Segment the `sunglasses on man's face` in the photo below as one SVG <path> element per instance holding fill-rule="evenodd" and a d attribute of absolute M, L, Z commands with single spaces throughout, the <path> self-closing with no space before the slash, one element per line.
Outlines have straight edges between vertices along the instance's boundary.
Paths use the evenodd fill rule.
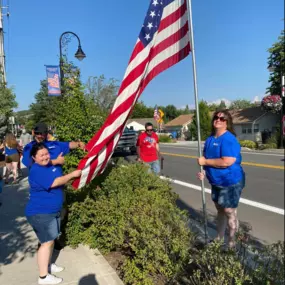
<path fill-rule="evenodd" d="M 152 129 L 146 129 L 147 132 L 152 132 L 154 130 Z"/>
<path fill-rule="evenodd" d="M 35 135 L 40 135 L 44 136 L 45 134 L 46 133 L 38 132 L 34 132 Z"/>
<path fill-rule="evenodd" d="M 214 121 L 220 120 L 221 122 L 225 122 L 227 120 L 224 116 L 220 116 L 216 115 L 215 117 L 214 115 L 214 119 L 213 117 Z"/>

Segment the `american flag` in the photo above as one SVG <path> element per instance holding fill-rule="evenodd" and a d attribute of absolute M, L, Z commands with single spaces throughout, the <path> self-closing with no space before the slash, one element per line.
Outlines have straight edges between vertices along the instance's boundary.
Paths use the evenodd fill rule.
<path fill-rule="evenodd" d="M 154 118 L 157 122 L 160 118 L 157 106 L 155 106 L 154 113 Z"/>
<path fill-rule="evenodd" d="M 89 183 L 94 178 L 102 173 L 106 167 L 108 162 L 112 155 L 134 106 L 144 89 L 151 80 L 160 73 L 186 57 L 190 52 L 190 41 L 188 27 L 187 0 L 152 0 L 151 2 L 137 41 L 132 54 L 116 100 L 110 114 L 101 128 L 88 143 L 86 146 L 88 153 L 80 162 L 78 168 L 82 170 L 82 176 L 73 182 L 73 187 L 78 189 Z"/>

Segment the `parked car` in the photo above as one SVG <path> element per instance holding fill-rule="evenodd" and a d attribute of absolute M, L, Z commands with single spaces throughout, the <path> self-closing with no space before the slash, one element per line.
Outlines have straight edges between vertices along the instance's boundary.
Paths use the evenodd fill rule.
<path fill-rule="evenodd" d="M 174 139 L 174 134 L 165 130 L 158 130 L 160 131 L 156 131 L 156 133 L 158 136 L 162 135 L 167 136 L 172 139 L 173 137 Z"/>
<path fill-rule="evenodd" d="M 136 150 L 136 146 L 138 134 L 137 132 L 126 127 L 120 139 L 114 152 L 118 154 L 119 153 L 124 154 L 129 153 L 133 155 L 135 155 L 137 151 Z"/>

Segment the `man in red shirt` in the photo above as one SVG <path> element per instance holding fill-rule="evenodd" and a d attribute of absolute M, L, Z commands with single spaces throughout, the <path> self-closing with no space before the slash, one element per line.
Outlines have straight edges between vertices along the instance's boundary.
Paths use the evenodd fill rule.
<path fill-rule="evenodd" d="M 154 172 L 155 174 L 159 174 L 160 172 L 159 155 L 159 141 L 158 137 L 154 132 L 152 123 L 146 123 L 145 126 L 145 132 L 141 133 L 138 138 L 137 143 L 137 147 L 138 161 L 144 162 L 150 166 L 150 170 Z"/>

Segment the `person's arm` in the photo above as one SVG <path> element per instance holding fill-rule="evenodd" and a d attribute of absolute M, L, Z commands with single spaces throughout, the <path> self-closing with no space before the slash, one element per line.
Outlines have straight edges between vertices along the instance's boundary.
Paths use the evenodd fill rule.
<path fill-rule="evenodd" d="M 64 185 L 69 182 L 69 181 L 73 179 L 81 176 L 82 171 L 80 170 L 76 170 L 66 175 L 56 178 L 52 184 L 50 188 L 54 188 Z"/>
<path fill-rule="evenodd" d="M 56 158 L 57 159 L 51 160 L 51 164 L 54 165 L 63 165 L 65 161 L 63 154 L 63 152 L 59 153 L 61 154 Z"/>
<path fill-rule="evenodd" d="M 156 149 L 158 157 L 160 156 L 160 150 L 159 143 L 156 144 Z"/>
<path fill-rule="evenodd" d="M 201 166 L 208 166 L 216 168 L 226 168 L 234 164 L 236 160 L 236 158 L 234 157 L 224 157 L 216 159 L 206 159 L 203 155 L 203 157 L 198 158 L 198 164 Z"/>
<path fill-rule="evenodd" d="M 69 142 L 69 147 L 71 150 L 74 149 L 81 148 L 79 149 L 85 150 L 85 144 L 83 142 L 77 141 L 79 142 L 71 141 L 73 142 Z"/>

